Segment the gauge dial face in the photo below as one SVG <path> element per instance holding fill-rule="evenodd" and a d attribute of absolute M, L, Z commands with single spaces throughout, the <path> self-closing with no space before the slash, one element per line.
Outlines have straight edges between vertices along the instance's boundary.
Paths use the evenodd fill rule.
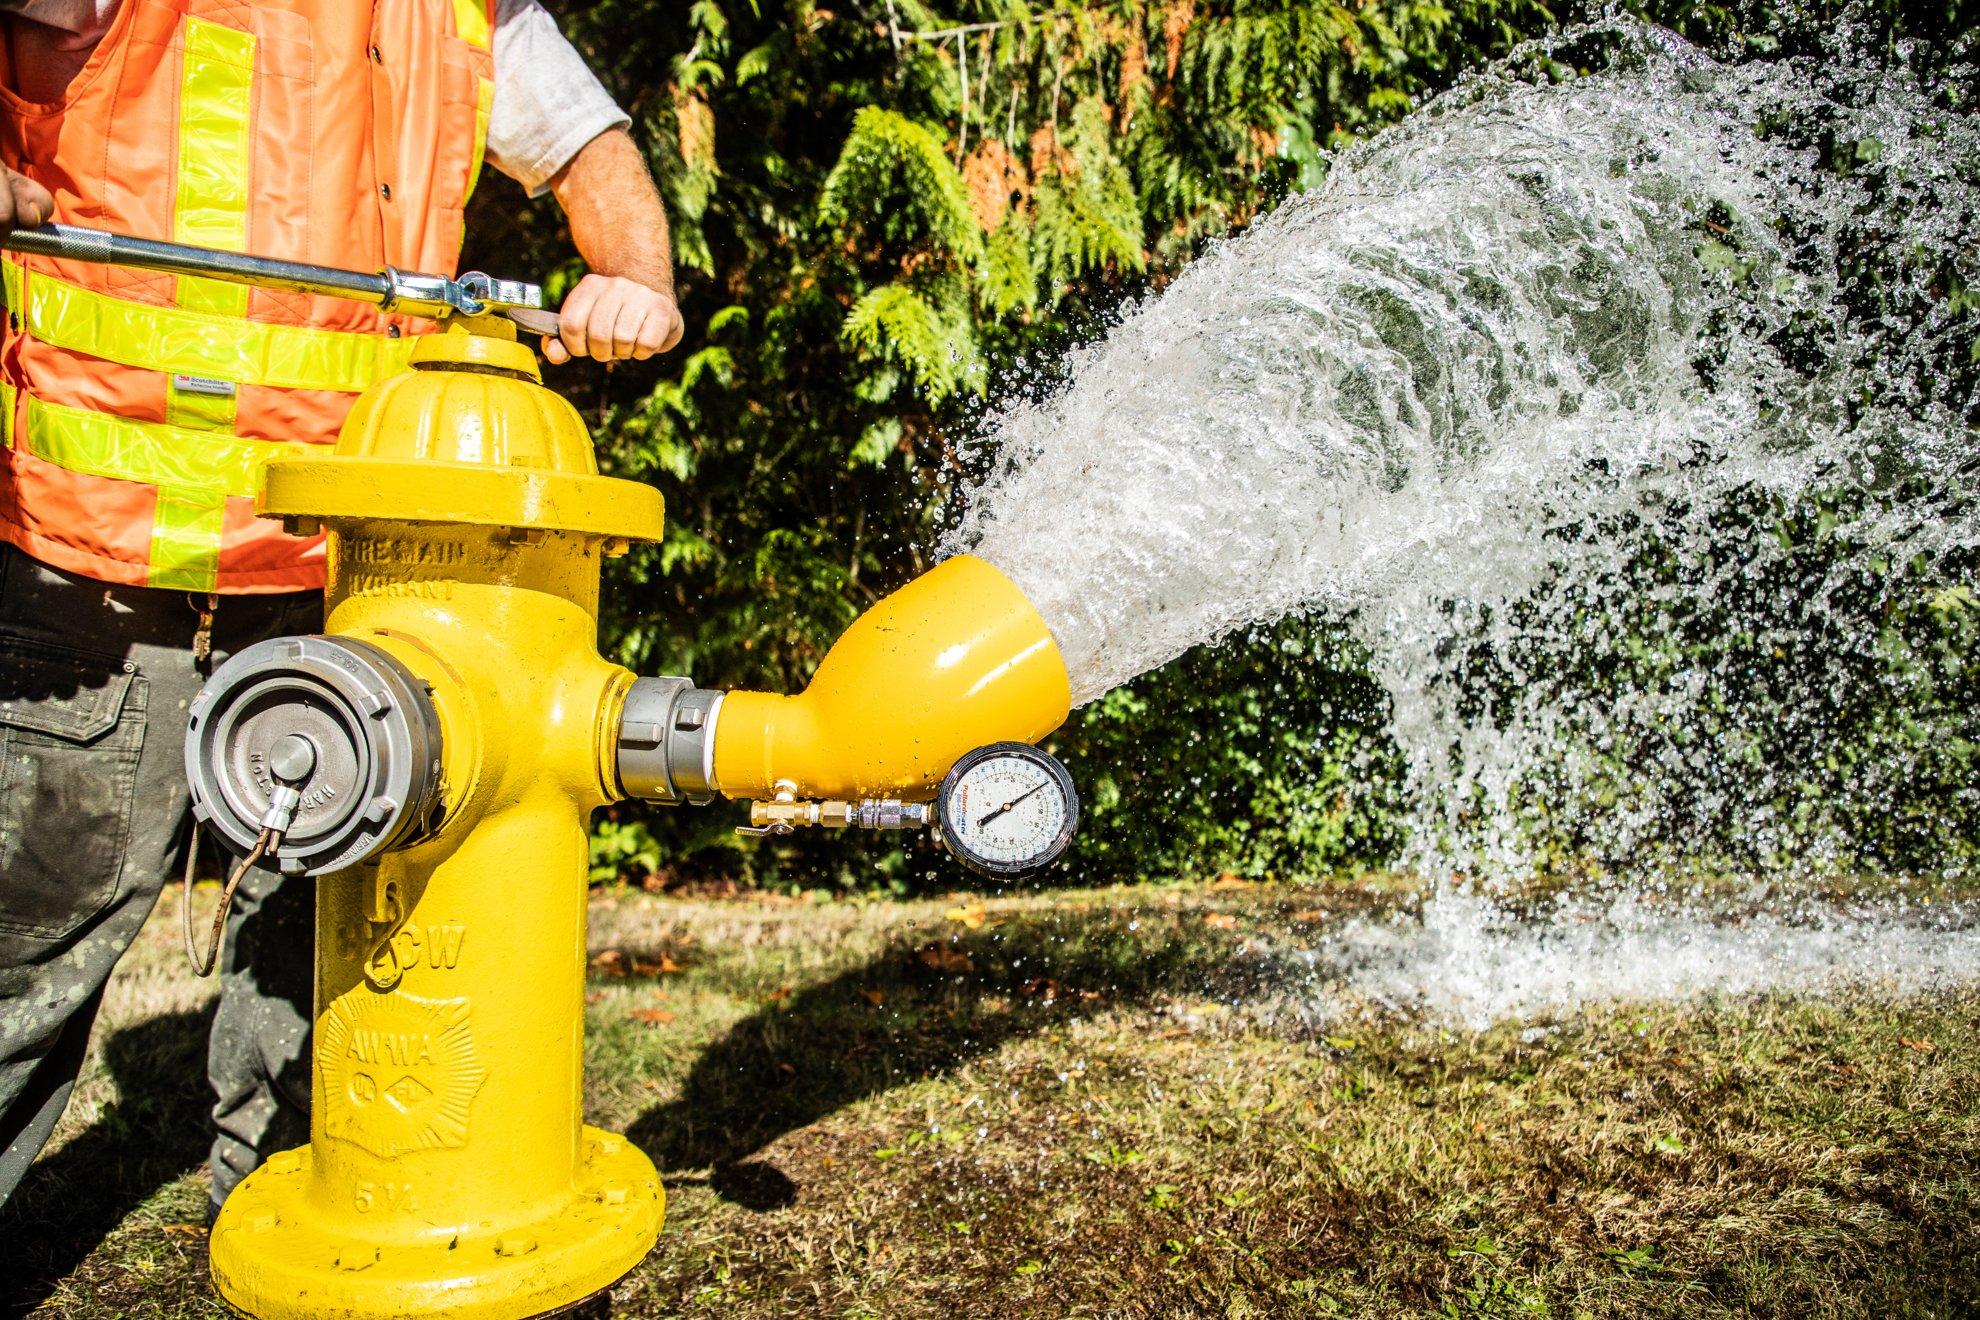
<path fill-rule="evenodd" d="M 960 760 L 944 781 L 937 804 L 944 841 L 960 860 L 979 872 L 999 877 L 1020 875 L 1051 863 L 1066 849 L 1077 823 L 1078 798 L 1069 775 L 1052 756 L 1026 744 L 1004 742 L 975 750 Z"/>

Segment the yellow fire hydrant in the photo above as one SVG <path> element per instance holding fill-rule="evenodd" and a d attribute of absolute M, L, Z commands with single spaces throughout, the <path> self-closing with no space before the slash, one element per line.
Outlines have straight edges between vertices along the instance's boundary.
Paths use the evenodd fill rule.
<path fill-rule="evenodd" d="M 192 738 L 219 775 L 238 763 L 249 791 L 293 780 L 301 802 L 286 836 L 301 850 L 284 869 L 320 871 L 311 1146 L 273 1156 L 229 1197 L 212 1235 L 212 1278 L 225 1301 L 252 1316 L 535 1316 L 604 1291 L 643 1258 L 661 1229 L 664 1199 L 653 1164 L 622 1138 L 581 1123 L 587 824 L 593 808 L 618 798 L 611 717 L 634 677 L 596 652 L 600 556 L 662 533 L 661 499 L 647 486 L 598 476 L 588 433 L 569 404 L 539 385 L 534 355 L 500 327 L 427 337 L 404 373 L 362 397 L 333 453 L 270 465 L 262 509 L 328 531 L 327 639 L 285 639 L 202 694 Z M 210 823 L 236 785 L 218 780 L 200 799 Z M 362 866 L 338 869 L 337 851 L 371 852 Z"/>
<path fill-rule="evenodd" d="M 507 322 L 477 316 L 421 341 L 407 371 L 362 395 L 333 449 L 270 463 L 259 509 L 328 538 L 326 635 L 265 641 L 228 659 L 193 703 L 186 754 L 196 815 L 236 851 L 318 880 L 311 1144 L 270 1158 L 228 1197 L 211 1236 L 212 1279 L 227 1304 L 251 1317 L 536 1317 L 583 1305 L 630 1271 L 657 1240 L 665 1199 L 653 1164 L 622 1138 L 582 1124 L 587 817 L 609 801 L 705 802 L 718 795 L 757 798 L 758 833 L 809 823 L 895 828 L 935 823 L 929 800 L 979 758 L 1049 734 L 1068 714 L 1068 676 L 1044 621 L 1001 572 L 966 555 L 946 562 L 867 612 L 823 661 L 808 691 L 793 697 L 700 689 L 686 678 L 638 678 L 596 652 L 600 559 L 663 530 L 658 492 L 599 474 L 587 431 L 572 407 L 540 384 L 535 358 Z M 953 796 L 979 805 L 954 830 L 1014 831 L 1008 847 L 1063 846 L 1077 808 L 1069 782 L 1049 798 L 1035 763 L 982 763 Z"/>

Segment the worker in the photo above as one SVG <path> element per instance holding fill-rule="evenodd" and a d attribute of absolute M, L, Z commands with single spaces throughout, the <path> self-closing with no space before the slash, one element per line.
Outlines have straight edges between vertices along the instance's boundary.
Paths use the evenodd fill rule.
<path fill-rule="evenodd" d="M 0 1202 L 11 1194 L 56 1125 L 74 1084 L 106 981 L 189 844 L 182 752 L 189 704 L 206 675 L 231 652 L 269 636 L 320 631 L 325 545 L 252 515 L 259 466 L 294 444 L 331 444 L 358 390 L 404 365 L 412 338 L 433 325 L 359 303 L 7 253 L 4 268 L 7 317 L 0 338 L 0 934 Z M 453 274 L 482 160 L 537 194 L 554 193 L 589 271 L 564 300 L 546 358 L 640 359 L 671 348 L 681 335 L 663 205 L 623 114 L 534 0 L 0 0 L 0 235 L 49 220 L 329 266 Z M 214 1207 L 266 1154 L 307 1141 L 314 885 L 257 870 L 243 883 L 229 927 L 208 1061 L 217 1133 L 211 1161 Z"/>

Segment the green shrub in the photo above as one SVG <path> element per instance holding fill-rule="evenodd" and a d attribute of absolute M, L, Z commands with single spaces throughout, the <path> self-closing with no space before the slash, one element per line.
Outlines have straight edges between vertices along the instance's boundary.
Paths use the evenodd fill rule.
<path fill-rule="evenodd" d="M 1100 328 L 1120 297 L 1165 281 L 1208 239 L 1231 232 L 1325 169 L 1321 152 L 1397 119 L 1418 99 L 1556 20 L 1538 0 L 1177 0 L 1069 6 L 978 0 L 939 10 L 917 0 L 750 0 L 750 4 L 601 0 L 562 7 L 565 25 L 632 115 L 670 203 L 688 339 L 666 360 L 602 370 L 581 363 L 552 375 L 592 423 L 607 470 L 661 487 L 670 509 L 667 539 L 614 564 L 607 588 L 607 649 L 643 672 L 690 672 L 703 682 L 794 689 L 852 617 L 924 568 L 960 471 L 956 444 L 992 382 L 1031 371 Z M 1261 875 L 1383 857 L 1395 846 L 1394 801 L 1353 790 L 1389 761 L 1377 694 L 1327 628 L 1293 621 L 1151 675 L 1080 713 L 1060 738 L 1090 797 L 1077 868 L 1085 879 L 1236 869 Z M 724 871 L 901 886 L 953 883 L 955 872 L 872 839 L 806 840 L 801 848 L 738 847 L 732 810 L 651 814 L 623 807 L 598 832 L 593 874 L 652 868 Z M 476 204 L 470 261 L 506 273 L 539 272 L 557 294 L 580 273 L 554 209 L 489 184 Z M 1663 6 L 1658 17 L 1723 46 L 1782 45 L 1772 11 L 1687 3 Z M 1892 32 L 1966 21 L 1960 5 L 1877 10 Z"/>

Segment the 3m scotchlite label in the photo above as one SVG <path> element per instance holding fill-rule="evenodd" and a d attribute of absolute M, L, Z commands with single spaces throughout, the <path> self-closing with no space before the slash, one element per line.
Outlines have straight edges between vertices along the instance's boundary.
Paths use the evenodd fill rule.
<path fill-rule="evenodd" d="M 380 379 L 406 369 L 417 338 L 392 339 L 380 334 L 292 327 L 130 301 L 77 286 L 37 271 L 26 282 L 24 329 L 46 344 L 128 365 L 180 375 L 279 388 L 359 392 Z M 21 270 L 11 261 L 3 263 L 9 307 L 21 308 Z"/>
<path fill-rule="evenodd" d="M 177 186 L 174 210 L 174 240 L 232 251 L 246 249 L 255 45 L 255 35 L 189 16 L 183 22 L 183 67 L 179 114 Z M 249 289 L 243 285 L 181 276 L 178 283 L 178 300 L 183 308 L 238 317 L 246 312 Z"/>
<path fill-rule="evenodd" d="M 232 434 L 237 419 L 236 394 L 231 382 L 218 382 L 227 387 L 223 390 L 201 388 L 208 383 L 202 378 L 175 375 L 168 381 L 166 401 L 166 421 L 169 425 L 209 432 Z"/>

